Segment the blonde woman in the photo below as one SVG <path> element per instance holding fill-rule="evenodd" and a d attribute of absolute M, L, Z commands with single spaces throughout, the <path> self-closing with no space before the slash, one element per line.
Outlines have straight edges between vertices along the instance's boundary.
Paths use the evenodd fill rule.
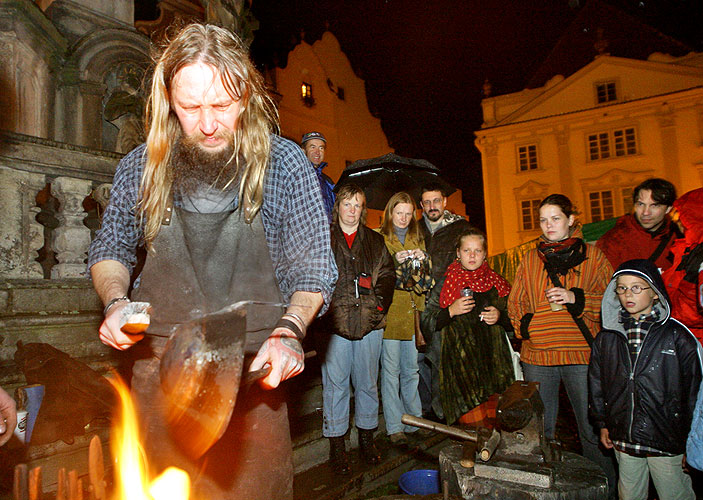
<path fill-rule="evenodd" d="M 406 433 L 417 432 L 417 428 L 402 424 L 401 419 L 403 412 L 418 417 L 422 414 L 421 404 L 418 389 L 419 378 L 418 355 L 414 340 L 414 314 L 413 303 L 419 311 L 424 310 L 424 296 L 396 288 L 387 317 L 383 340 L 381 362 L 381 392 L 387 433 L 392 443 L 397 444 L 407 443 Z M 416 206 L 411 196 L 405 192 L 399 192 L 392 196 L 386 205 L 380 230 L 396 267 L 409 259 L 422 260 L 428 258 L 418 224 L 415 218 Z"/>

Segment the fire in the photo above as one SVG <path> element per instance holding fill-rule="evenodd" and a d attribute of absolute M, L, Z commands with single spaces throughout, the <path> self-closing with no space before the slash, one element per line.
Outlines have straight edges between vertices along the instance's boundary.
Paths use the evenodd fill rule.
<path fill-rule="evenodd" d="M 174 467 L 169 467 L 160 475 L 154 479 L 148 478 L 148 464 L 140 441 L 135 410 L 128 390 L 120 379 L 111 380 L 120 397 L 121 405 L 122 422 L 113 428 L 112 445 L 116 465 L 115 492 L 113 500 L 188 500 L 190 492 L 190 479 L 186 472 Z"/>

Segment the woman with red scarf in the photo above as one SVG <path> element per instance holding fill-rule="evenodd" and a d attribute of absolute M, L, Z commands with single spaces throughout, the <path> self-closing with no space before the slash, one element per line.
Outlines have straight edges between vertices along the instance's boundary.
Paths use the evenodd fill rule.
<path fill-rule="evenodd" d="M 583 241 L 576 217 L 576 211 L 568 197 L 560 194 L 552 194 L 543 200 L 539 206 L 540 225 L 543 232 L 537 247 L 524 256 L 518 268 L 508 300 L 508 311 L 517 336 L 522 339 L 521 357 L 525 380 L 539 382 L 539 391 L 545 407 L 544 420 L 545 437 L 554 440 L 559 398 L 559 385 L 563 382 L 575 415 L 584 456 L 602 467 L 608 477 L 611 495 L 617 492 L 613 459 L 603 455 L 598 446 L 599 441 L 588 419 L 587 373 L 590 356 L 590 343 L 600 329 L 601 300 L 613 273 L 611 265 L 600 249 Z"/>
<path fill-rule="evenodd" d="M 490 269 L 486 261 L 487 253 L 486 237 L 479 229 L 469 228 L 460 234 L 456 244 L 457 259 L 448 267 L 443 281 L 434 287 L 423 315 L 423 331 L 441 331 L 440 388 L 440 397 L 445 417 L 448 425 L 458 421 L 462 423 L 490 425 L 495 417 L 495 405 L 498 393 L 502 392 L 514 381 L 513 368 L 504 327 L 510 327 L 507 311 L 507 297 L 510 291 L 510 285 L 505 279 Z"/>

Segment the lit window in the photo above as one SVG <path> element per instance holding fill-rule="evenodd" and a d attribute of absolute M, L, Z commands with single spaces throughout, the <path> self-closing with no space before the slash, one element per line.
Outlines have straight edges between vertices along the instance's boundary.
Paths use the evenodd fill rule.
<path fill-rule="evenodd" d="M 596 83 L 597 104 L 605 103 L 618 100 L 617 99 L 616 85 L 615 82 L 606 82 L 597 84 Z"/>
<path fill-rule="evenodd" d="M 535 144 L 518 147 L 518 151 L 519 171 L 524 171 L 533 170 L 538 168 L 537 151 L 537 146 Z"/>
<path fill-rule="evenodd" d="M 593 161 L 615 157 L 627 156 L 637 154 L 637 142 L 635 129 L 632 127 L 605 132 L 601 132 L 588 135 L 589 160 Z"/>
<path fill-rule="evenodd" d="M 312 107 L 315 103 L 312 90 L 312 85 L 306 82 L 302 82 L 301 87 L 301 97 L 305 106 Z"/>
<path fill-rule="evenodd" d="M 542 200 L 538 199 L 531 200 L 527 200 L 521 201 L 521 214 L 522 230 L 534 230 L 539 228 L 539 206 Z"/>
<path fill-rule="evenodd" d="M 612 191 L 598 191 L 589 193 L 589 203 L 592 223 L 614 217 L 614 203 Z"/>

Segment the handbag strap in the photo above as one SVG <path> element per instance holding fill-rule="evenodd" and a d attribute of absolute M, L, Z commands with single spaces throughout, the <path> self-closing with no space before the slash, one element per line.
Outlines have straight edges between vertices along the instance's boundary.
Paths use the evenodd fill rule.
<path fill-rule="evenodd" d="M 591 347 L 594 340 L 593 336 L 591 332 L 585 323 L 582 317 L 577 316 L 575 312 L 567 307 L 567 310 L 570 314 L 575 323 L 581 332 L 589 347 Z M 564 288 L 557 274 L 554 270 L 550 270 L 545 264 L 545 269 L 551 281 L 554 286 L 560 288 Z"/>

